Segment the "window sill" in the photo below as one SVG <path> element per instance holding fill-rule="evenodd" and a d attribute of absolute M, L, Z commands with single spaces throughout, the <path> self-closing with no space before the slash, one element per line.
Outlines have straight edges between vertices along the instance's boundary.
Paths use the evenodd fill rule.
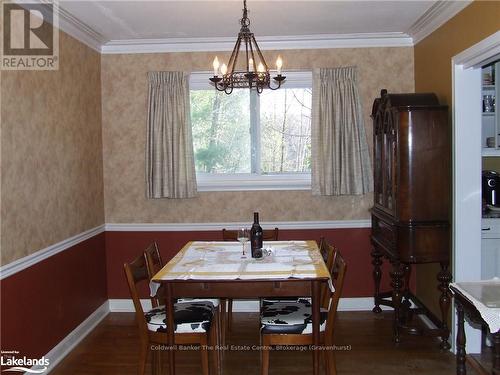
<path fill-rule="evenodd" d="M 202 192 L 217 191 L 240 191 L 263 190 L 311 190 L 311 173 L 261 175 L 253 174 L 207 174 L 201 173 L 197 175 L 198 191 Z"/>

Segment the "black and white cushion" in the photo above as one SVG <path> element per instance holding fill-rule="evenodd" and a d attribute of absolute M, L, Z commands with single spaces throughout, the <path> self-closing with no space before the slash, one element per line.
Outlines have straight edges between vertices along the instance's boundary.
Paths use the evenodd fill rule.
<path fill-rule="evenodd" d="M 208 302 L 186 302 L 182 303 L 174 303 L 174 313 L 175 333 L 204 333 L 209 331 L 214 312 L 214 307 L 212 303 Z M 160 306 L 145 313 L 145 317 L 149 331 L 167 333 L 167 324 L 166 311 L 164 306 Z"/>
<path fill-rule="evenodd" d="M 271 334 L 312 334 L 312 308 L 310 300 L 306 299 L 299 299 L 295 301 L 265 302 L 262 308 L 261 315 L 261 332 Z M 324 331 L 325 329 L 328 312 L 326 309 L 320 309 L 320 331 Z"/>

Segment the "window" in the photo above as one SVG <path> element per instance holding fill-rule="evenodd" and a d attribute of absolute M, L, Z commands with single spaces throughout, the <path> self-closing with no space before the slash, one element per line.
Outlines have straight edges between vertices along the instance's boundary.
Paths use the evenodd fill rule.
<path fill-rule="evenodd" d="M 311 115 L 312 77 L 311 72 L 287 73 L 286 84 L 277 91 L 266 90 L 260 95 L 247 89 L 236 89 L 229 95 L 217 91 L 208 84 L 209 73 L 195 73 L 191 75 L 191 113 L 194 153 L 199 191 L 220 190 L 278 189 L 310 189 L 311 153 Z"/>

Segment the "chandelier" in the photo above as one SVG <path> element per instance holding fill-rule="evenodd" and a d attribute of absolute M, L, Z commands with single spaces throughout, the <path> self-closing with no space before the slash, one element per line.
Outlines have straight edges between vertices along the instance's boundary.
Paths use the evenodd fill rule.
<path fill-rule="evenodd" d="M 259 95 L 265 87 L 274 90 L 279 88 L 286 77 L 281 74 L 281 70 L 283 62 L 279 55 L 276 61 L 276 75 L 271 79 L 270 71 L 252 32 L 249 30 L 250 21 L 247 14 L 246 0 L 244 0 L 243 18 L 240 20 L 241 28 L 236 43 L 230 57 L 228 64 L 223 63 L 221 65 L 216 55 L 213 62 L 214 75 L 210 80 L 218 91 L 222 91 L 230 95 L 234 88 L 246 88 L 255 89 Z M 240 49 L 244 52 L 243 62 L 237 67 Z"/>

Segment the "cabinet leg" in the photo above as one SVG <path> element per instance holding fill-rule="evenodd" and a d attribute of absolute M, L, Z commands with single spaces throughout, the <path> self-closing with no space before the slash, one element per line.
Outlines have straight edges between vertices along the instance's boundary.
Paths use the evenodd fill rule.
<path fill-rule="evenodd" d="M 466 340 L 464 326 L 464 311 L 462 306 L 460 302 L 456 301 L 457 319 L 457 331 L 456 344 L 457 348 L 456 357 L 457 370 L 456 371 L 457 375 L 466 375 L 466 368 L 465 364 L 466 360 L 466 353 L 465 348 Z"/>
<path fill-rule="evenodd" d="M 404 289 L 403 296 L 402 305 L 404 308 L 405 313 L 404 318 L 404 320 L 411 321 L 412 317 L 410 297 L 409 298 L 410 292 L 410 287 L 409 289 L 411 274 L 411 267 L 409 263 L 404 263 L 403 267 L 404 279 Z"/>
<path fill-rule="evenodd" d="M 374 282 L 374 308 L 371 310 L 375 313 L 379 313 L 382 311 L 379 305 L 380 293 L 380 285 L 382 273 L 381 271 L 382 259 L 382 254 L 375 245 L 371 254 L 372 258 L 373 272 L 372 274 Z"/>
<path fill-rule="evenodd" d="M 449 337 L 449 329 L 447 323 L 450 304 L 450 299 L 449 284 L 452 278 L 450 273 L 448 269 L 448 263 L 442 262 L 444 263 L 440 263 L 441 269 L 437 276 L 439 283 L 438 289 L 441 291 L 440 299 L 439 300 L 442 320 L 441 327 L 443 331 L 442 338 L 441 348 L 444 350 L 449 350 L 451 346 L 448 341 Z"/>
<path fill-rule="evenodd" d="M 402 294 L 402 280 L 404 273 L 400 264 L 399 260 L 394 260 L 390 263 L 392 263 L 393 268 L 390 274 L 391 278 L 391 285 L 393 289 L 392 294 L 392 301 L 394 309 L 394 320 L 393 324 L 394 334 L 394 341 L 399 344 L 400 340 L 400 335 L 399 331 Z"/>

